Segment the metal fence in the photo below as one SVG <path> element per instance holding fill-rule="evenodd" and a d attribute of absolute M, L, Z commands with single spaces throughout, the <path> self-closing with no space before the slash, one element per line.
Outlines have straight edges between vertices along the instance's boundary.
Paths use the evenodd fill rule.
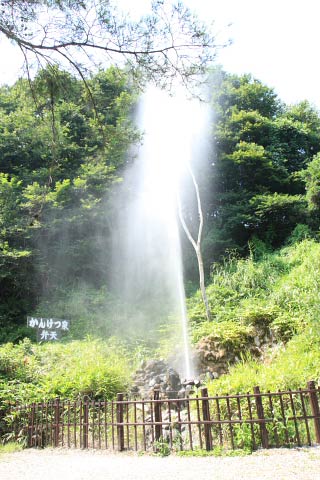
<path fill-rule="evenodd" d="M 164 446 L 172 450 L 187 450 L 202 449 L 211 450 L 217 446 L 234 449 L 243 448 L 252 449 L 287 446 L 300 446 L 320 443 L 320 426 L 319 389 L 314 382 L 308 382 L 307 388 L 303 389 L 261 393 L 259 387 L 255 387 L 252 393 L 232 395 L 208 396 L 207 388 L 202 388 L 196 395 L 186 398 L 163 398 L 157 390 L 151 399 L 128 398 L 123 394 L 118 394 L 115 401 L 93 401 L 88 399 L 73 402 L 56 399 L 50 402 L 11 406 L 4 417 L 7 438 L 24 440 L 28 447 L 63 447 L 109 449 L 117 450 L 156 451 Z"/>

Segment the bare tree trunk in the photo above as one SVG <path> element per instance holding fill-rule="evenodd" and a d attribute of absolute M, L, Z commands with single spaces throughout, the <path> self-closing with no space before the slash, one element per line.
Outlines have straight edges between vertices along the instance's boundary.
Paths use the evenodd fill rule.
<path fill-rule="evenodd" d="M 196 195 L 197 201 L 197 205 L 199 217 L 199 223 L 197 239 L 195 240 L 192 236 L 183 216 L 180 196 L 178 194 L 178 211 L 180 220 L 183 228 L 187 236 L 195 251 L 197 259 L 199 272 L 199 277 L 200 289 L 202 297 L 205 307 L 207 319 L 210 320 L 211 318 L 211 314 L 205 286 L 204 268 L 203 263 L 201 248 L 201 241 L 203 229 L 203 215 L 200 194 L 198 185 L 190 165 L 188 165 L 188 170 L 192 179 Z"/>

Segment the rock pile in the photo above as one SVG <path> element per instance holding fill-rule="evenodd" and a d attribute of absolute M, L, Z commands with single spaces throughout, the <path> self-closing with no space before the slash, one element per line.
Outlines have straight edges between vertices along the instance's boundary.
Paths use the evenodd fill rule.
<path fill-rule="evenodd" d="M 198 387 L 203 383 L 210 379 L 215 379 L 228 372 L 230 366 L 240 361 L 241 355 L 245 352 L 256 358 L 263 357 L 265 350 L 272 346 L 273 340 L 272 333 L 269 328 L 256 325 L 247 331 L 249 332 L 238 343 L 232 342 L 222 342 L 220 338 L 212 334 L 202 338 L 198 343 L 194 353 L 193 361 L 199 373 L 199 380 L 185 380 L 181 379 L 178 372 L 166 361 L 162 359 L 156 360 L 143 361 L 135 374 L 133 385 L 131 393 L 139 397 L 148 398 L 157 390 L 164 396 L 168 398 L 184 398 L 194 391 L 194 387 Z"/>
<path fill-rule="evenodd" d="M 153 396 L 155 390 L 157 390 L 168 398 L 183 398 L 190 394 L 194 386 L 200 386 L 200 380 L 186 380 L 182 381 L 177 371 L 162 359 L 156 360 L 143 361 L 139 369 L 136 373 L 131 393 L 140 397 L 148 397 Z"/>
<path fill-rule="evenodd" d="M 265 350 L 271 346 L 273 341 L 272 334 L 269 330 L 255 326 L 252 330 L 251 334 L 246 337 L 242 344 L 238 346 L 230 344 L 230 345 L 221 343 L 221 339 L 213 335 L 210 335 L 201 339 L 197 345 L 196 354 L 199 363 L 198 368 L 202 372 L 201 379 L 204 372 L 210 378 L 217 378 L 228 372 L 230 366 L 240 361 L 241 354 L 245 352 L 253 357 L 258 358 L 263 356 Z"/>

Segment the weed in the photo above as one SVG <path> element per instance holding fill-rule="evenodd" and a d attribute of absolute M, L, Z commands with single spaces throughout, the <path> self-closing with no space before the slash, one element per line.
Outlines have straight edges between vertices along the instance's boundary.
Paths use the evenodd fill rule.
<path fill-rule="evenodd" d="M 169 443 L 162 437 L 160 437 L 160 439 L 154 442 L 154 446 L 156 454 L 157 455 L 163 457 L 169 456 L 171 453 L 171 449 Z"/>
<path fill-rule="evenodd" d="M 20 451 L 24 448 L 23 447 L 20 443 L 12 442 L 8 442 L 10 443 L 0 444 L 0 455 L 3 454 L 13 453 L 19 451 Z"/>
<path fill-rule="evenodd" d="M 176 455 L 182 457 L 207 457 L 212 456 L 217 457 L 224 456 L 228 457 L 239 456 L 245 456 L 251 454 L 251 450 L 239 449 L 229 450 L 219 446 L 216 446 L 210 451 L 199 449 L 180 451 L 176 452 Z"/>
<path fill-rule="evenodd" d="M 239 448 L 244 450 L 244 451 L 252 453 L 253 447 L 252 431 L 251 430 L 250 425 L 249 425 L 245 423 L 241 424 L 238 424 L 234 426 L 234 431 L 235 443 L 238 447 Z"/>

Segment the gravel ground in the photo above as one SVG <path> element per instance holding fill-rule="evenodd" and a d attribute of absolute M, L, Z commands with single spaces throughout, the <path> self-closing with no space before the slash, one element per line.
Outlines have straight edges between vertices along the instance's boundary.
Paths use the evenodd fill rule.
<path fill-rule="evenodd" d="M 283 449 L 276 449 L 258 452 L 245 457 L 177 457 L 173 455 L 164 458 L 146 455 L 140 456 L 133 454 L 114 454 L 98 451 L 60 450 L 54 449 L 36 450 L 32 449 L 0 456 L 0 480 L 7 480 L 150 480 L 173 480 L 177 479 L 188 480 L 268 480 L 320 480 L 320 447 L 287 450 Z"/>

